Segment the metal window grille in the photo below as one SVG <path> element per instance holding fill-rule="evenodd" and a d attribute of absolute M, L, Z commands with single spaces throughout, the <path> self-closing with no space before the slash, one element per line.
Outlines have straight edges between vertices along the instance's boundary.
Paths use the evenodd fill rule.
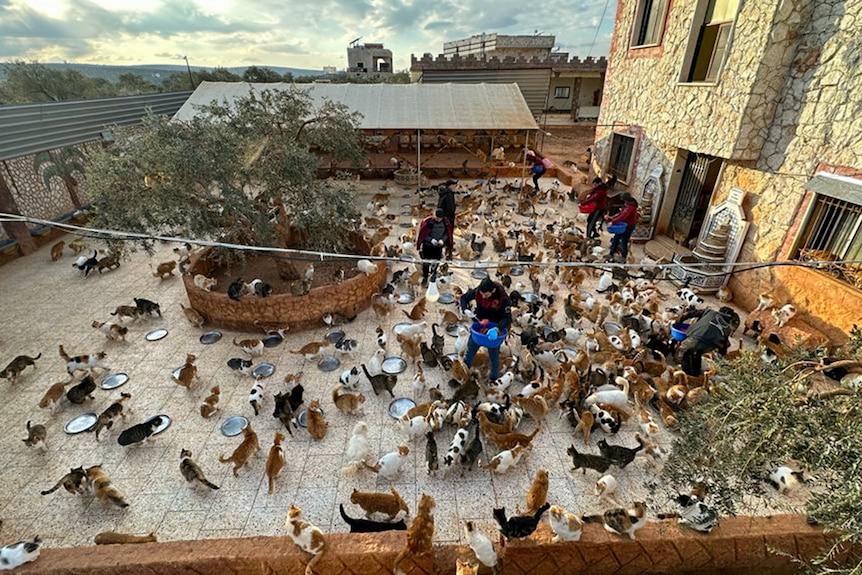
<path fill-rule="evenodd" d="M 844 263 L 828 263 L 843 260 L 862 260 L 862 205 L 821 195 L 818 195 L 810 217 L 801 237 L 797 254 L 798 259 L 810 261 L 823 261 L 822 270 L 857 288 L 862 290 L 862 264 Z"/>

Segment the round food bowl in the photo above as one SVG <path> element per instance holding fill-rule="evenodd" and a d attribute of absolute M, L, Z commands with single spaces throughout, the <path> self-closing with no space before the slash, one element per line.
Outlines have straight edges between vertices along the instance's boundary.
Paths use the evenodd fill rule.
<path fill-rule="evenodd" d="M 337 357 L 330 355 L 326 355 L 319 358 L 317 366 L 320 371 L 326 372 L 330 372 L 335 370 L 341 365 L 340 361 Z"/>
<path fill-rule="evenodd" d="M 489 277 L 489 275 L 487 271 L 483 269 L 475 269 L 471 272 L 470 276 L 476 279 L 484 279 L 488 277 Z"/>
<path fill-rule="evenodd" d="M 449 293 L 440 294 L 438 301 L 441 305 L 442 304 L 446 305 L 454 303 L 456 299 L 454 294 Z"/>
<path fill-rule="evenodd" d="M 346 334 L 343 330 L 336 328 L 330 330 L 325 334 L 324 338 L 328 341 L 333 344 L 338 342 L 345 337 Z"/>
<path fill-rule="evenodd" d="M 201 335 L 199 339 L 200 343 L 207 345 L 213 344 L 219 341 L 222 337 L 222 332 L 215 330 L 209 331 Z"/>
<path fill-rule="evenodd" d="M 496 339 L 492 340 L 484 333 L 478 330 L 483 327 L 478 321 L 471 326 L 471 337 L 475 343 L 481 346 L 489 348 L 499 348 L 506 339 L 507 333 L 505 332 L 501 332 Z M 489 322 L 484 328 L 490 329 L 497 326 L 497 324 L 493 322 Z"/>
<path fill-rule="evenodd" d="M 257 379 L 264 379 L 269 377 L 273 375 L 275 371 L 275 364 L 264 362 L 257 365 L 253 370 L 253 376 Z"/>
<path fill-rule="evenodd" d="M 303 408 L 297 415 L 296 418 L 296 422 L 299 427 L 306 428 L 307 426 L 307 418 L 308 414 L 307 412 L 307 408 Z M 325 414 L 321 408 L 321 413 L 325 415 Z"/>
<path fill-rule="evenodd" d="M 603 324 L 604 330 L 608 336 L 619 334 L 622 329 L 621 325 L 613 322 L 607 322 Z"/>
<path fill-rule="evenodd" d="M 399 322 L 394 325 L 392 329 L 395 334 L 399 335 L 406 329 L 414 325 L 410 322 Z"/>
<path fill-rule="evenodd" d="M 231 416 L 224 421 L 221 426 L 221 433 L 227 437 L 233 437 L 240 434 L 250 422 L 246 417 L 237 415 L 238 416 Z"/>
<path fill-rule="evenodd" d="M 381 369 L 383 373 L 391 375 L 396 375 L 404 372 L 407 367 L 407 362 L 402 358 L 398 356 L 391 356 L 385 358 L 381 364 Z"/>
<path fill-rule="evenodd" d="M 450 324 L 445 327 L 445 331 L 449 336 L 456 337 L 458 336 L 458 331 L 464 324 L 457 323 L 455 324 Z"/>
<path fill-rule="evenodd" d="M 284 340 L 283 336 L 277 333 L 271 333 L 265 337 L 261 340 L 265 348 L 273 348 L 279 346 Z"/>
<path fill-rule="evenodd" d="M 509 270 L 509 274 L 507 275 L 514 276 L 520 276 L 524 275 L 525 272 L 523 267 L 518 265 L 519 266 L 514 266 Z"/>
<path fill-rule="evenodd" d="M 627 225 L 624 223 L 619 223 L 617 224 L 612 224 L 607 226 L 608 233 L 615 234 L 620 234 L 625 232 Z"/>
<path fill-rule="evenodd" d="M 690 324 L 682 323 L 676 323 L 671 326 L 671 336 L 673 340 L 677 341 L 681 341 L 685 340 L 687 336 L 687 332 L 690 327 Z"/>
<path fill-rule="evenodd" d="M 158 341 L 164 338 L 168 335 L 168 330 L 164 328 L 158 328 L 149 332 L 145 335 L 145 339 L 152 342 L 154 341 Z"/>
<path fill-rule="evenodd" d="M 411 409 L 416 406 L 415 401 L 409 398 L 403 397 L 399 398 L 396 398 L 391 401 L 388 408 L 388 412 L 391 417 L 397 419 L 403 416 Z"/>
<path fill-rule="evenodd" d="M 103 378 L 100 384 L 100 388 L 104 390 L 111 390 L 120 387 L 128 382 L 129 378 L 128 374 L 124 372 L 116 372 L 108 375 Z"/>
<path fill-rule="evenodd" d="M 415 297 L 412 293 L 408 292 L 404 292 L 399 295 L 397 299 L 397 303 L 404 305 L 409 304 L 414 302 Z"/>
<path fill-rule="evenodd" d="M 78 434 L 89 430 L 96 424 L 98 417 L 96 414 L 91 412 L 92 413 L 85 413 L 77 416 L 69 420 L 64 427 L 65 434 L 73 435 Z"/>
<path fill-rule="evenodd" d="M 154 436 L 160 434 L 169 428 L 173 420 L 166 414 L 159 414 L 147 419 L 145 423 L 155 420 L 157 418 L 161 418 L 161 423 L 157 427 L 153 429 L 152 435 Z"/>

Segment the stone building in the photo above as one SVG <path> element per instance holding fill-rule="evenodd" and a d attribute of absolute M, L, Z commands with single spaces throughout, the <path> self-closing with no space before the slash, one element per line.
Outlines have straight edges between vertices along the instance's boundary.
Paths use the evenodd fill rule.
<path fill-rule="evenodd" d="M 482 33 L 463 39 L 445 42 L 443 46 L 445 56 L 450 57 L 457 54 L 462 56 L 473 55 L 480 57 L 490 57 L 495 56 L 499 58 L 511 57 L 520 58 L 534 58 L 545 59 L 550 57 L 555 41 L 555 35 L 501 35 L 494 33 L 486 34 Z"/>
<path fill-rule="evenodd" d="M 393 58 L 391 50 L 384 48 L 383 44 L 379 43 L 366 43 L 361 45 L 353 44 L 347 47 L 348 66 L 347 70 L 348 74 L 385 76 L 393 73 Z"/>
<path fill-rule="evenodd" d="M 799 259 L 839 261 L 862 259 L 862 56 L 862 2 L 835 0 L 619 0 L 593 161 L 597 173 L 613 173 L 637 197 L 657 189 L 648 254 L 682 252 L 705 239 L 711 210 L 729 198 L 741 198 L 741 212 L 748 233 L 740 240 L 739 263 Z M 772 290 L 780 302 L 793 301 L 808 321 L 838 341 L 862 316 L 862 265 L 822 264 L 818 270 L 789 266 L 734 273 L 729 280 L 737 304 L 751 308 L 760 292 Z"/>

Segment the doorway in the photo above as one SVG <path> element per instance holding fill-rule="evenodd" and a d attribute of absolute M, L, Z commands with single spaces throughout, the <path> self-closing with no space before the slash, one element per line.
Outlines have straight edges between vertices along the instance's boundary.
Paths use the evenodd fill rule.
<path fill-rule="evenodd" d="M 670 229 L 672 237 L 678 244 L 688 245 L 691 240 L 698 237 L 707 214 L 711 197 L 721 169 L 722 162 L 720 158 L 688 151 L 678 193 L 672 216 Z"/>

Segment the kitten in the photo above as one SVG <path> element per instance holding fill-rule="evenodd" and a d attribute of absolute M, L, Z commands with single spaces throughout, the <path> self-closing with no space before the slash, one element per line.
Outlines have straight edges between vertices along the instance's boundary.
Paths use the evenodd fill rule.
<path fill-rule="evenodd" d="M 208 277 L 202 274 L 196 274 L 194 277 L 193 282 L 196 287 L 205 291 L 210 292 L 212 288 L 216 286 L 217 280 Z"/>
<path fill-rule="evenodd" d="M 464 533 L 466 542 L 475 555 L 477 560 L 485 566 L 496 570 L 496 566 L 498 562 L 498 558 L 492 542 L 485 534 L 475 529 L 472 521 L 466 521 L 464 525 Z"/>
<path fill-rule="evenodd" d="M 262 357 L 265 347 L 262 340 L 254 338 L 238 341 L 234 337 L 233 342 L 234 345 L 239 347 L 247 354 L 253 357 Z"/>
<path fill-rule="evenodd" d="M 157 539 L 154 532 L 146 535 L 139 535 L 119 533 L 112 531 L 106 531 L 98 533 L 94 538 L 94 544 L 99 545 L 128 544 L 157 543 Z"/>
<path fill-rule="evenodd" d="M 162 317 L 159 304 L 150 300 L 145 299 L 141 298 L 133 298 L 135 305 L 139 311 L 141 316 L 145 314 L 150 316 L 154 313 L 160 317 Z"/>
<path fill-rule="evenodd" d="M 284 451 L 281 444 L 284 439 L 283 433 L 276 432 L 266 463 L 266 475 L 268 479 L 268 494 L 272 496 L 275 486 L 275 481 L 285 466 L 285 460 Z"/>
<path fill-rule="evenodd" d="M 758 302 L 757 306 L 753 309 L 751 313 L 762 311 L 770 310 L 774 305 L 775 300 L 774 295 L 770 292 L 765 292 L 758 295 Z"/>
<path fill-rule="evenodd" d="M 56 491 L 62 486 L 68 492 L 74 495 L 78 494 L 82 494 L 86 491 L 87 485 L 87 476 L 83 467 L 69 469 L 71 471 L 65 475 L 51 488 L 47 490 L 41 491 L 41 495 L 47 495 Z"/>
<path fill-rule="evenodd" d="M 368 426 L 364 421 L 360 421 L 355 425 L 347 446 L 345 457 L 347 465 L 341 469 L 345 475 L 353 474 L 364 465 L 369 453 L 368 436 Z"/>
<path fill-rule="evenodd" d="M 53 245 L 50 250 L 51 261 L 54 262 L 58 261 L 63 255 L 63 250 L 65 246 L 65 242 L 62 240 Z"/>
<path fill-rule="evenodd" d="M 435 501 L 430 495 L 422 494 L 415 517 L 408 528 L 406 546 L 396 557 L 393 564 L 393 571 L 398 575 L 404 573 L 399 569 L 399 565 L 407 556 L 418 557 L 432 553 L 432 542 L 434 534 L 434 519 L 432 514 L 435 506 Z"/>
<path fill-rule="evenodd" d="M 105 335 L 107 339 L 115 341 L 126 341 L 125 337 L 128 332 L 128 328 L 118 324 L 107 322 L 100 322 L 94 320 L 91 325 L 94 328 L 99 330 Z"/>
<path fill-rule="evenodd" d="M 549 514 L 549 523 L 554 535 L 551 543 L 557 543 L 563 541 L 579 541 L 582 533 L 583 523 L 577 515 L 567 512 L 564 508 L 555 505 L 550 507 Z"/>
<path fill-rule="evenodd" d="M 196 481 L 213 490 L 218 490 L 220 487 L 212 483 L 206 478 L 198 465 L 192 458 L 192 452 L 182 448 L 180 458 L 180 471 L 182 475 L 187 482 L 192 483 Z"/>
<path fill-rule="evenodd" d="M 336 385 L 332 391 L 332 399 L 338 410 L 343 413 L 349 415 L 358 415 L 364 413 L 363 405 L 366 399 L 363 393 L 353 393 L 343 392 L 341 385 Z"/>
<path fill-rule="evenodd" d="M 250 376 L 253 375 L 253 361 L 249 359 L 237 358 L 230 358 L 227 362 L 228 367 L 239 374 Z"/>
<path fill-rule="evenodd" d="M 318 400 L 312 400 L 307 409 L 307 429 L 312 438 L 319 440 L 323 439 L 325 437 L 328 425 L 325 419 Z"/>
<path fill-rule="evenodd" d="M 35 361 L 41 357 L 41 352 L 37 356 L 33 357 L 24 355 L 20 355 L 13 359 L 0 373 L 0 378 L 8 379 L 10 382 L 14 384 L 19 375 L 29 366 L 33 366 L 35 369 Z"/>
<path fill-rule="evenodd" d="M 439 469 L 438 454 L 438 450 L 433 431 L 429 431 L 425 433 L 426 439 L 425 458 L 426 464 L 426 468 L 429 475 L 434 474 Z"/>
<path fill-rule="evenodd" d="M 248 395 L 248 401 L 254 410 L 255 416 L 259 415 L 259 409 L 264 401 L 264 384 L 262 380 L 257 380 Z"/>
<path fill-rule="evenodd" d="M 146 442 L 153 434 L 155 429 L 163 423 L 163 419 L 160 415 L 145 422 L 137 424 L 126 429 L 118 436 L 118 444 L 122 446 L 129 446 Z"/>
<path fill-rule="evenodd" d="M 402 511 L 405 515 L 409 515 L 409 510 L 406 503 L 398 492 L 390 485 L 390 494 L 379 492 L 363 492 L 353 489 L 350 499 L 351 503 L 355 504 L 362 508 L 365 513 L 366 518 L 370 518 L 373 513 L 379 513 L 388 516 L 388 521 L 392 522 Z"/>
<path fill-rule="evenodd" d="M 289 394 L 281 393 L 277 393 L 274 397 L 275 405 L 273 417 L 280 420 L 290 435 L 292 436 L 291 423 L 296 427 L 295 416 L 295 411 L 292 409 Z"/>
<path fill-rule="evenodd" d="M 344 504 L 339 505 L 341 517 L 350 528 L 350 533 L 372 533 L 389 531 L 393 530 L 404 531 L 408 528 L 404 519 L 394 522 L 373 521 L 368 519 L 359 519 L 348 516 L 344 510 Z"/>
<path fill-rule="evenodd" d="M 397 382 L 397 376 L 393 374 L 379 373 L 375 375 L 371 375 L 365 364 L 361 364 L 362 369 L 369 381 L 375 394 L 379 396 L 381 391 L 385 391 L 389 393 L 392 398 L 394 398 L 393 390 Z"/>
<path fill-rule="evenodd" d="M 46 442 L 47 436 L 47 430 L 45 426 L 41 424 L 31 425 L 29 419 L 26 424 L 26 429 L 28 433 L 28 437 L 22 440 L 26 446 L 38 449 L 44 453 L 49 449 Z"/>
<path fill-rule="evenodd" d="M 219 463 L 231 463 L 234 465 L 233 470 L 234 477 L 238 477 L 238 471 L 247 464 L 252 455 L 260 450 L 260 446 L 257 434 L 253 430 L 250 422 L 243 431 L 243 440 L 232 453 L 230 457 L 225 457 L 222 454 L 219 458 Z"/>
<path fill-rule="evenodd" d="M 326 542 L 322 530 L 301 518 L 301 511 L 297 506 L 292 506 L 289 510 L 285 525 L 288 535 L 293 542 L 305 552 L 312 554 L 312 557 L 305 569 L 305 575 L 313 575 L 313 567 L 319 560 L 326 549 Z"/>
<path fill-rule="evenodd" d="M 111 503 L 121 508 L 125 508 L 129 506 L 120 490 L 113 485 L 109 477 L 100 465 L 86 468 L 87 480 L 96 498 L 103 503 Z"/>
<path fill-rule="evenodd" d="M 208 418 L 213 416 L 218 410 L 218 405 L 220 397 L 220 386 L 214 386 L 211 390 L 210 395 L 206 397 L 200 407 L 200 413 L 203 418 Z"/>
<path fill-rule="evenodd" d="M 100 414 L 94 426 L 91 430 L 94 432 L 97 441 L 101 440 L 100 433 L 104 428 L 110 432 L 117 418 L 121 418 L 125 420 L 129 410 L 124 411 L 124 403 L 132 397 L 129 393 L 121 393 L 121 398 L 113 403 Z"/>
<path fill-rule="evenodd" d="M 0 570 L 14 570 L 27 563 L 34 561 L 39 557 L 42 540 L 37 536 L 31 541 L 20 541 L 0 548 Z"/>
<path fill-rule="evenodd" d="M 181 368 L 175 380 L 179 385 L 184 387 L 188 390 L 190 390 L 195 382 L 199 379 L 197 375 L 197 367 L 194 365 L 197 358 L 192 354 L 188 354 L 185 363 Z"/>
<path fill-rule="evenodd" d="M 456 575 L 478 575 L 479 569 L 479 564 L 468 561 L 463 560 L 460 558 L 456 558 Z"/>
<path fill-rule="evenodd" d="M 105 352 L 100 352 L 92 354 L 70 357 L 61 344 L 59 347 L 59 353 L 61 357 L 66 363 L 66 368 L 69 375 L 73 375 L 78 371 L 91 371 L 97 368 L 107 371 L 108 367 L 101 362 L 108 356 Z"/>
<path fill-rule="evenodd" d="M 544 469 L 539 469 L 536 474 L 526 497 L 527 511 L 528 514 L 533 514 L 547 502 L 547 498 L 549 486 L 549 477 L 548 472 Z"/>
<path fill-rule="evenodd" d="M 66 392 L 66 396 L 70 403 L 77 404 L 81 404 L 88 400 L 94 399 L 93 393 L 96 389 L 96 384 L 91 375 L 87 375 L 77 384 L 72 387 Z"/>

